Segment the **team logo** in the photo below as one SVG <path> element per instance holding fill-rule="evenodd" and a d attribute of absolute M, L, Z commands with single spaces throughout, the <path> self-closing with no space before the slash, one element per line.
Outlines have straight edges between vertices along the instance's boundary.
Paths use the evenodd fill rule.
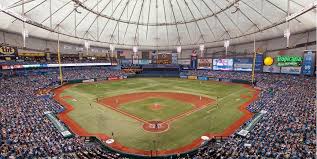
<path fill-rule="evenodd" d="M 11 55 L 15 53 L 15 49 L 11 47 L 3 46 L 1 46 L 0 49 L 0 53 L 6 55 Z"/>

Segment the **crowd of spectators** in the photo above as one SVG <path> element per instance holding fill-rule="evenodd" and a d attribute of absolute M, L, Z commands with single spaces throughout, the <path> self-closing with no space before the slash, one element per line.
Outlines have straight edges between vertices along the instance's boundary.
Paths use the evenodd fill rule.
<path fill-rule="evenodd" d="M 38 96 L 36 92 L 41 88 L 54 87 L 59 82 L 58 77 L 57 70 L 36 70 L 36 72 L 28 72 L 28 75 L 7 77 L 0 79 L 0 152 L 0 159 L 5 158 L 26 158 L 43 157 L 66 156 L 70 157 L 74 155 L 84 159 L 86 155 L 81 153 L 86 152 L 87 147 L 83 139 L 78 136 L 68 139 L 64 139 L 51 122 L 45 117 L 44 112 L 49 111 L 55 113 L 59 113 L 63 111 L 63 107 L 58 104 L 51 98 L 51 94 L 46 97 Z M 65 80 L 100 78 L 119 76 L 127 75 L 120 71 L 105 67 L 90 67 L 88 68 L 74 69 L 76 68 L 63 69 L 64 77 Z M 98 154 L 95 148 L 92 154 Z M 46 74 L 41 74 L 46 71 L 50 72 Z"/>
<path fill-rule="evenodd" d="M 257 123 L 252 131 L 245 137 L 234 134 L 224 140 L 209 143 L 199 149 L 197 153 L 183 157 L 179 157 L 179 159 L 236 158 L 314 158 L 316 145 L 316 112 L 314 111 L 316 95 L 315 92 L 315 78 L 311 77 L 274 74 L 256 73 L 257 87 L 262 89 L 258 100 L 251 104 L 248 108 L 250 111 L 256 113 L 262 110 L 268 111 L 258 123 Z M 58 79 L 58 70 L 47 70 L 43 69 L 42 72 L 51 72 L 46 74 L 38 73 L 20 76 L 0 78 L 0 158 L 24 158 L 47 157 L 78 158 L 98 158 L 121 159 L 121 155 L 105 151 L 98 145 L 87 144 L 84 139 L 76 135 L 73 138 L 65 139 L 45 116 L 43 112 L 48 111 L 56 113 L 63 111 L 63 107 L 58 104 L 51 98 L 45 98 L 36 95 L 36 91 L 41 88 L 53 87 Z M 124 72 L 103 67 L 86 67 L 88 68 L 74 69 L 76 68 L 63 69 L 64 79 L 70 80 L 75 79 L 101 78 L 109 76 L 114 76 L 125 75 Z M 206 75 L 219 78 L 242 79 L 246 80 L 250 79 L 250 73 L 238 72 L 194 71 L 190 71 L 183 73 L 187 75 Z"/>
<path fill-rule="evenodd" d="M 276 74 L 256 73 L 257 87 L 263 89 L 257 101 L 248 106 L 248 110 L 256 114 L 262 110 L 267 111 L 262 120 L 257 123 L 252 131 L 245 137 L 234 134 L 224 141 L 215 142 L 211 142 L 205 146 L 199 149 L 199 151 L 196 155 L 182 158 L 206 159 L 211 158 L 315 158 L 316 152 L 316 118 L 315 105 L 316 95 L 315 90 L 316 78 L 312 77 Z M 225 78 L 246 80 L 250 80 L 250 73 L 238 72 L 226 72 L 204 71 L 190 71 L 185 73 L 188 75 L 206 75 L 221 78 Z"/>

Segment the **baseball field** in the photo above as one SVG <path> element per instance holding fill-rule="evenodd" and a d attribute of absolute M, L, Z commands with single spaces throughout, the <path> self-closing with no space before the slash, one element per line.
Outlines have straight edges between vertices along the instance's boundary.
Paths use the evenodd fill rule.
<path fill-rule="evenodd" d="M 95 83 L 83 83 L 63 86 L 55 90 L 55 99 L 63 105 L 67 110 L 59 115 L 59 118 L 65 122 L 70 128 L 74 132 L 79 135 L 86 136 L 96 136 L 105 141 L 110 138 L 114 139 L 114 143 L 108 144 L 109 147 L 130 153 L 148 155 L 154 151 L 159 154 L 168 154 L 184 152 L 197 147 L 204 141 L 200 137 L 205 136 L 211 138 L 215 136 L 228 136 L 234 132 L 237 128 L 253 115 L 246 110 L 246 106 L 256 99 L 258 91 L 246 85 L 227 83 L 212 81 L 204 81 L 173 78 L 129 78 L 129 79 L 114 81 L 107 81 Z"/>

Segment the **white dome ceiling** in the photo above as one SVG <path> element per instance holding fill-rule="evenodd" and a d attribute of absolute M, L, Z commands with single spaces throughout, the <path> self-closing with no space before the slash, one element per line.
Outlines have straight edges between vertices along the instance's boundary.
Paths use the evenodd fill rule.
<path fill-rule="evenodd" d="M 92 40 L 91 45 L 108 47 L 111 42 L 118 48 L 132 48 L 132 46 L 138 46 L 142 49 L 176 49 L 176 45 L 185 48 L 190 48 L 197 47 L 201 44 L 205 44 L 206 47 L 223 46 L 223 41 L 230 38 L 232 43 L 252 42 L 255 34 L 257 40 L 283 36 L 283 32 L 287 27 L 286 19 L 287 15 L 287 4 L 288 0 L 0 0 L 0 8 L 3 12 L 0 13 L 0 29 L 21 33 L 23 24 L 18 18 L 23 19 L 22 5 L 24 1 L 24 11 L 27 21 L 36 25 L 25 24 L 29 35 L 44 38 L 56 40 L 57 34 L 48 30 L 52 29 L 56 32 L 64 34 L 60 36 L 61 40 L 74 43 L 84 44 L 84 39 Z M 316 27 L 316 9 L 314 9 L 290 21 L 291 33 L 299 32 L 312 29 Z M 290 14 L 298 12 L 305 7 L 315 3 L 314 0 L 290 0 Z M 41 25 L 44 29 L 34 26 Z"/>

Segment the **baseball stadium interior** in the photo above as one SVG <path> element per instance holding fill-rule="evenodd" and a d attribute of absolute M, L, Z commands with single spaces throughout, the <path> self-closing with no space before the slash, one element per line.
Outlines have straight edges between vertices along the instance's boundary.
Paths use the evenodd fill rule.
<path fill-rule="evenodd" d="M 316 158 L 316 29 L 317 22 L 316 0 L 0 0 L 0 159 L 49 158 L 82 159 L 145 159 L 150 158 L 165 159 L 258 159 L 262 158 L 311 159 Z"/>

